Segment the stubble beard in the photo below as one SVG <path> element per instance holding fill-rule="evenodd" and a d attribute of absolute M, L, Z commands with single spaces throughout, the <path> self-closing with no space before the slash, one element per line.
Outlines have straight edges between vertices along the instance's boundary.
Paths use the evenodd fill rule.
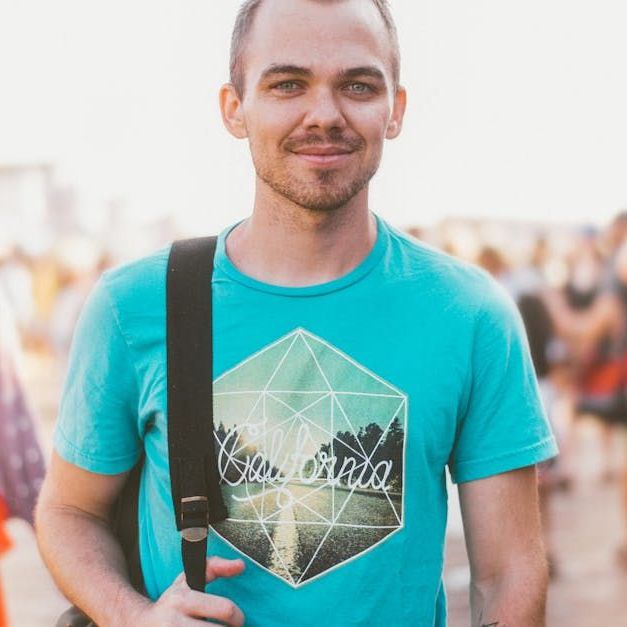
<path fill-rule="evenodd" d="M 289 164 L 279 171 L 254 160 L 257 176 L 274 191 L 296 205 L 308 210 L 318 212 L 331 212 L 343 207 L 360 192 L 366 187 L 378 169 L 379 163 L 377 159 L 350 180 L 342 180 L 342 173 L 335 170 L 324 170 L 311 173 L 314 180 L 305 180 L 289 173 Z"/>

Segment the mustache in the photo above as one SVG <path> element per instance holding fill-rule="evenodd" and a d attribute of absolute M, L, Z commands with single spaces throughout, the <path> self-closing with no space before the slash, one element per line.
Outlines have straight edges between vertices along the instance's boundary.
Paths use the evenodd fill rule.
<path fill-rule="evenodd" d="M 289 138 L 284 141 L 284 148 L 289 151 L 299 150 L 305 147 L 318 146 L 323 145 L 336 147 L 342 150 L 351 151 L 360 150 L 364 145 L 364 141 L 358 137 L 345 137 L 340 134 L 332 134 L 328 136 L 316 135 L 311 135 Z"/>

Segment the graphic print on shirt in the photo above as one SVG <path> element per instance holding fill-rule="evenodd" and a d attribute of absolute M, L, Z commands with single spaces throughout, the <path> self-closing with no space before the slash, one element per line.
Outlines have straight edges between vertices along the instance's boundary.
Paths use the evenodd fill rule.
<path fill-rule="evenodd" d="M 407 396 L 319 337 L 298 328 L 237 365 L 214 381 L 215 440 L 222 491 L 230 517 L 214 526 L 215 531 L 240 552 L 292 586 L 297 588 L 373 548 L 403 526 L 403 483 Z"/>

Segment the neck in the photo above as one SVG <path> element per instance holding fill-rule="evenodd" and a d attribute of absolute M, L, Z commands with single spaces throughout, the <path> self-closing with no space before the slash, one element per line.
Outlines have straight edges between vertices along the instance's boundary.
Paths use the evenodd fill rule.
<path fill-rule="evenodd" d="M 232 263 L 243 273 L 262 282 L 289 287 L 298 287 L 328 282 L 343 276 L 359 265 L 372 249 L 377 237 L 376 221 L 368 208 L 368 193 L 366 188 L 345 205 L 329 211 L 312 211 L 279 196 L 258 180 L 253 214 L 230 233 L 226 243 L 227 254 Z"/>

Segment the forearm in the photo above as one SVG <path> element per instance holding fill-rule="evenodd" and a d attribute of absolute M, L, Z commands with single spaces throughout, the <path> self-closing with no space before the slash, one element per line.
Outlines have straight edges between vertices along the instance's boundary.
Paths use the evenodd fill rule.
<path fill-rule="evenodd" d="M 521 567 L 500 577 L 496 577 L 490 581 L 482 582 L 471 581 L 471 599 L 472 627 L 545 627 L 546 594 L 548 582 L 546 565 L 541 562 L 532 567 L 526 569 Z"/>
<path fill-rule="evenodd" d="M 555 293 L 546 293 L 544 300 L 550 312 L 556 332 L 563 337 L 579 346 L 583 352 L 596 345 L 606 334 L 611 333 L 620 315 L 617 309 L 615 299 L 609 295 L 602 295 L 589 310 L 581 311 L 574 311 L 567 303 L 563 295 Z"/>
<path fill-rule="evenodd" d="M 150 606 L 150 602 L 132 588 L 129 582 L 125 560 L 120 547 L 105 521 L 89 514 L 72 509 L 41 503 L 37 509 L 36 524 L 37 538 L 41 554 L 56 583 L 69 600 L 78 606 L 100 626 L 131 624 L 132 619 Z"/>

